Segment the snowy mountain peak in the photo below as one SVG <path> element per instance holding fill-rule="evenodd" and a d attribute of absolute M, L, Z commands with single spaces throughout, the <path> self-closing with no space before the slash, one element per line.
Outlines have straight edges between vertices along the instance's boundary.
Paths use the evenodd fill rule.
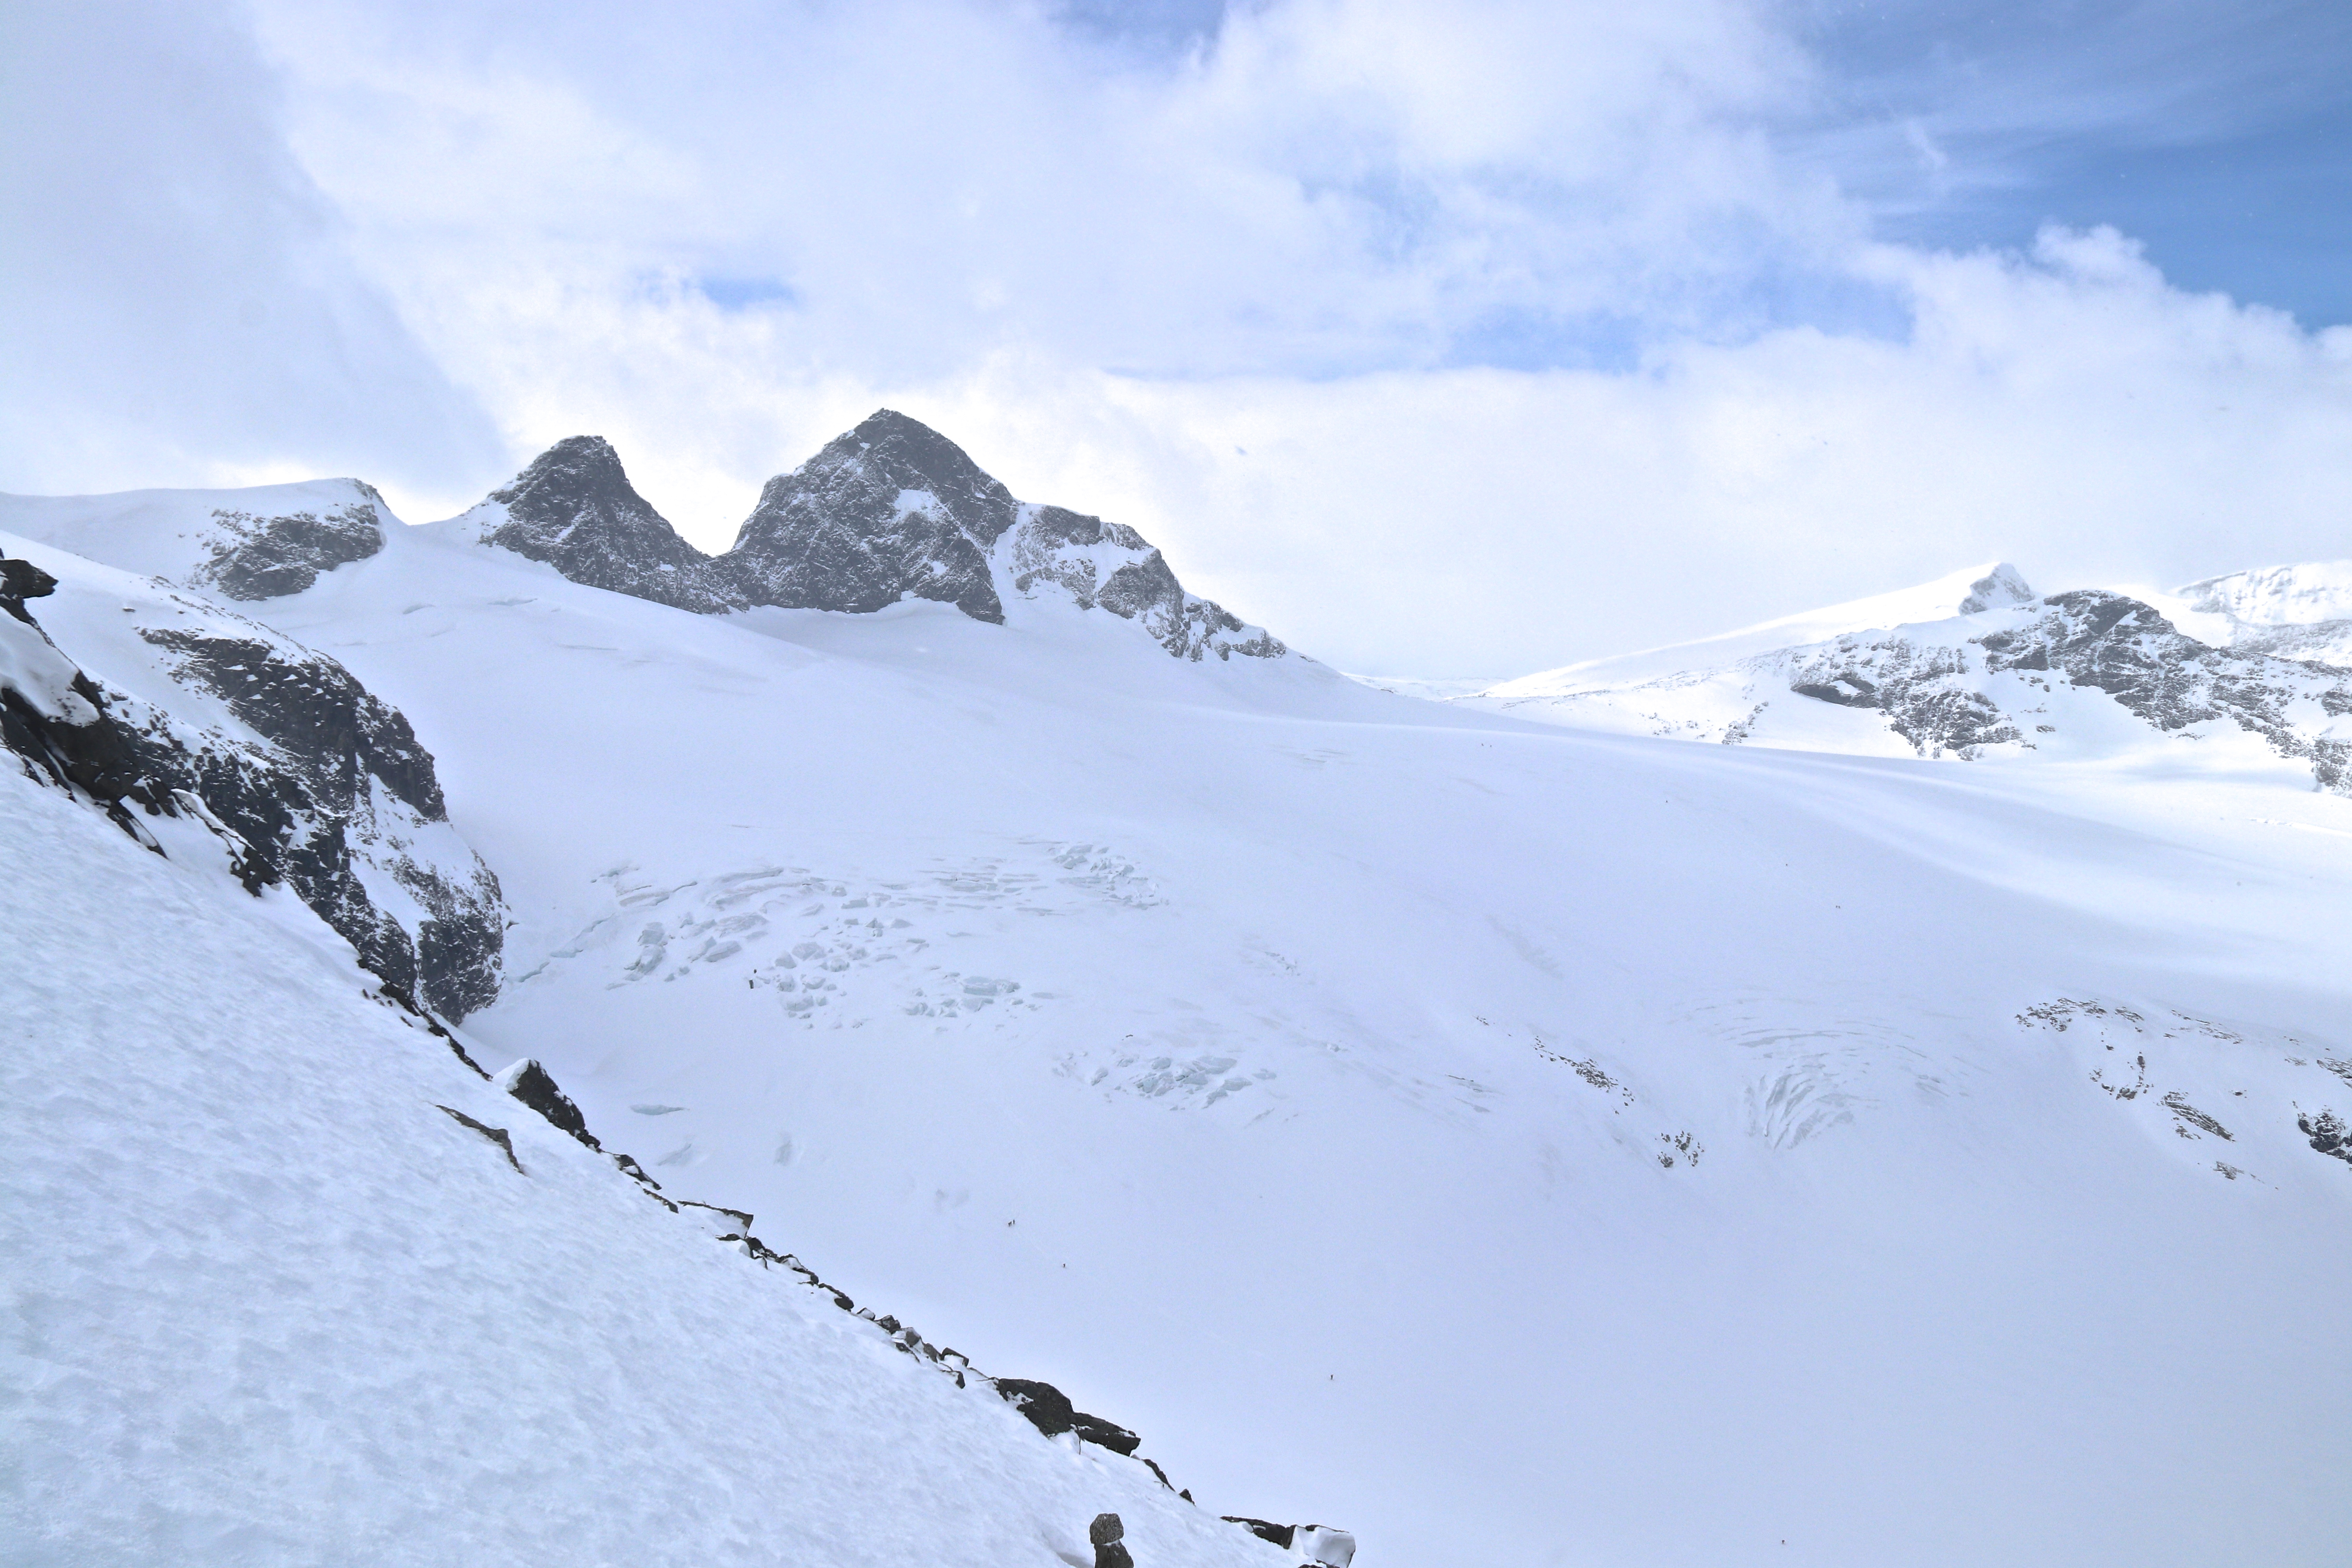
<path fill-rule="evenodd" d="M 2303 626 L 2352 617 L 2352 560 L 2276 566 L 2230 574 L 2183 585 L 2175 592 L 2197 610 L 2223 615 L 2235 621 L 2263 626 Z"/>
<path fill-rule="evenodd" d="M 728 557 L 754 603 L 870 614 L 907 596 L 953 604 L 975 618 L 1002 624 L 1003 608 L 986 552 L 1015 520 L 1019 506 L 1006 488 L 980 468 L 960 447 L 917 420 L 882 408 L 797 468 L 769 481 Z"/>
<path fill-rule="evenodd" d="M 2014 564 L 1998 561 L 1968 567 L 1913 586 L 1774 618 L 1711 637 L 1574 664 L 1518 678 L 1477 695 L 1506 705 L 1651 680 L 1687 671 L 1718 668 L 1784 648 L 1815 643 L 1859 632 L 1926 623 L 2032 605 L 2038 597 Z"/>
<path fill-rule="evenodd" d="M 1963 615 L 1979 614 L 1992 609 L 2015 607 L 2033 604 L 2038 597 L 2015 566 L 2000 562 L 1969 584 L 1969 592 L 1957 606 L 1957 613 Z"/>
<path fill-rule="evenodd" d="M 683 539 L 631 486 L 615 449 L 601 437 L 577 436 L 559 441 L 457 522 L 461 535 L 546 563 L 574 581 L 690 610 L 709 612 L 741 607 L 741 599 L 724 573 L 713 571 L 711 560 Z"/>

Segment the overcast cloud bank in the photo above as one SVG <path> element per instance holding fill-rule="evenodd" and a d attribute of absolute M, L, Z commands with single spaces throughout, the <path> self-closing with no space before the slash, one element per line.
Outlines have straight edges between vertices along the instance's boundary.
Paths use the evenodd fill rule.
<path fill-rule="evenodd" d="M 1908 123 L 1852 109 L 1861 73 L 1780 7 L 1693 0 L 1643 6 L 1381 5 L 1310 0 L 1214 13 L 1160 7 L 1140 29 L 1034 7 L 977 5 L 624 8 L 262 2 L 247 13 L 27 5 L 9 21 L 11 145 L 0 275 L 26 308 L 5 327 L 0 489 L 70 490 L 361 473 L 414 520 L 458 510 L 555 437 L 592 430 L 616 442 L 640 488 L 699 544 L 722 548 L 764 480 L 884 402 L 945 429 L 1016 491 L 1128 521 L 1161 543 L 1200 589 L 1335 663 L 1430 674 L 1507 674 L 1935 575 L 1967 559 L 2010 557 L 2048 589 L 2090 581 L 2178 581 L 2264 562 L 2352 554 L 2352 331 L 2170 286 L 2125 234 L 2050 226 L 2025 250 L 1948 250 L 1888 239 L 1929 196 L 1999 180 L 1966 157 L 1969 128 L 2032 122 L 1979 101 Z M 2111 119 L 2162 104 L 2143 60 L 2114 83 Z M 2081 83 L 2041 90 L 2045 118 L 2088 112 Z M 1891 197 L 1894 138 L 1927 173 Z"/>

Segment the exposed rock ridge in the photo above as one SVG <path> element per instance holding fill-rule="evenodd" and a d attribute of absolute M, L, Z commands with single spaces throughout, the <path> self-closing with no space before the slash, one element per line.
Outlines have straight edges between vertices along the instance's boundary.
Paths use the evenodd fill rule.
<path fill-rule="evenodd" d="M 909 416 L 883 408 L 792 472 L 771 479 L 730 551 L 713 559 L 692 549 L 629 485 L 613 447 L 597 437 L 573 437 L 557 444 L 468 515 L 479 540 L 546 563 L 574 581 L 709 615 L 759 605 L 870 614 L 908 598 L 951 604 L 976 619 L 1003 625 L 1008 598 L 1053 594 L 1132 622 L 1177 658 L 1277 658 L 1288 651 L 1276 637 L 1184 589 L 1162 555 L 1133 530 L 1059 507 L 1023 504 L 953 443 Z"/>
<path fill-rule="evenodd" d="M 52 579 L 0 600 L 12 617 L 0 630 L 0 730 L 29 775 L 97 806 L 142 844 L 163 851 L 143 817 L 193 820 L 218 838 L 230 868 L 250 892 L 281 881 L 354 948 L 361 961 L 404 1003 L 457 1019 L 493 1000 L 499 985 L 505 911 L 496 879 L 449 826 L 433 763 L 402 715 L 373 696 L 335 660 L 195 600 L 175 603 L 205 613 L 192 627 L 139 627 L 140 637 L 165 656 L 173 679 L 217 697 L 255 739 L 184 722 L 162 705 L 92 680 L 34 621 L 22 601 L 54 590 Z M 26 573 L 10 569 L 5 582 L 18 587 Z"/>
<path fill-rule="evenodd" d="M 601 437 L 581 436 L 561 440 L 535 459 L 509 486 L 494 491 L 473 514 L 483 542 L 550 564 L 572 581 L 707 614 L 744 607 L 730 575 L 680 536 L 633 488 L 613 447 Z"/>
<path fill-rule="evenodd" d="M 215 510 L 210 514 L 216 530 L 210 560 L 197 566 L 186 584 L 198 589 L 213 589 L 236 601 L 258 601 L 302 592 L 311 586 L 320 574 L 377 554 L 385 543 L 380 497 L 370 485 L 352 480 L 366 498 L 324 512 L 304 510 L 268 516 L 226 509 Z"/>

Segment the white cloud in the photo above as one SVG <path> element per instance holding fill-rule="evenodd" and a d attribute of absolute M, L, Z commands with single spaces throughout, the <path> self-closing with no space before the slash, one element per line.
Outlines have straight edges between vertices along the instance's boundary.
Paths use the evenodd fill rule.
<path fill-rule="evenodd" d="M 170 349 L 152 423 L 113 382 L 63 374 L 51 426 L 101 433 L 47 468 L 7 448 L 7 482 L 101 484 L 292 462 L 368 468 L 413 516 L 456 510 L 549 440 L 583 430 L 614 437 L 645 491 L 703 544 L 723 547 L 761 482 L 884 401 L 937 423 L 1023 493 L 1123 518 L 1162 542 L 1190 582 L 1337 662 L 1435 673 L 1504 673 L 1868 591 L 2002 553 L 2052 584 L 2125 574 L 2170 579 L 2294 555 L 2346 554 L 2347 341 L 2228 300 L 2181 294 L 2113 234 L 2050 232 L 2029 256 L 1937 254 L 1871 242 L 1869 213 L 1808 150 L 1843 92 L 1761 0 L 1534 5 L 1294 0 L 1234 10 L 1212 39 L 1154 53 L 1013 4 L 559 6 L 536 0 L 262 0 L 270 75 L 238 40 L 182 53 L 185 111 L 154 106 L 152 82 L 106 100 L 131 134 L 75 121 L 78 144 L 110 146 L 152 185 L 200 161 L 249 265 L 191 219 L 164 264 L 137 244 L 111 196 L 48 193 L 99 217 L 79 237 L 50 224 L 36 292 L 88 304 L 44 340 L 52 363 L 82 341 L 135 366 L 149 339 Z M 259 357 L 215 331 L 231 278 L 289 320 Z M 113 47 L 102 29 L 70 40 L 84 75 Z M 485 451 L 477 407 L 497 422 L 506 450 Z"/>

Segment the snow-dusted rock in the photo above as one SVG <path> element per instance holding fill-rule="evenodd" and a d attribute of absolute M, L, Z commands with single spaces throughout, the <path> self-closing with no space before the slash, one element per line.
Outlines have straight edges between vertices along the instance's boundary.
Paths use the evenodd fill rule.
<path fill-rule="evenodd" d="M 1004 612 L 989 564 L 988 551 L 1014 521 L 1019 505 L 1001 483 L 980 469 L 960 447 L 919 422 L 887 409 L 878 411 L 799 468 L 770 480 L 727 558 L 753 603 L 867 614 L 909 596 L 953 604 L 977 619 L 1002 623 Z"/>
<path fill-rule="evenodd" d="M 951 441 L 907 416 L 884 408 L 791 472 L 771 479 L 728 553 L 703 557 L 630 488 L 616 454 L 601 437 L 572 437 L 548 449 L 507 487 L 445 527 L 467 541 L 499 546 L 549 563 L 573 581 L 710 615 L 757 605 L 867 615 L 910 598 L 953 605 L 977 620 L 1003 625 L 1009 600 L 1057 600 L 1132 622 L 1177 658 L 1277 658 L 1287 651 L 1276 638 L 1184 589 L 1160 552 L 1131 529 L 1057 507 L 1022 503 Z"/>
<path fill-rule="evenodd" d="M 1206 656 L 1279 657 L 1286 647 L 1263 629 L 1246 625 L 1214 603 L 1186 593 L 1160 552 L 1131 529 L 1056 507 L 1023 504 L 1018 520 L 992 552 L 998 578 L 1024 598 L 1058 591 L 1083 610 L 1099 607 L 1139 624 L 1173 656 L 1197 660 Z"/>
<path fill-rule="evenodd" d="M 200 823 L 248 891 L 282 881 L 345 940 L 394 994 L 454 1019 L 488 1004 L 498 993 L 506 913 L 496 879 L 450 826 L 434 763 L 403 715 L 374 697 L 336 660 L 205 600 L 53 552 L 42 563 L 62 588 L 37 625 L 18 607 L 0 633 L 0 681 L 9 689 L 7 742 L 31 774 L 93 803 L 150 847 L 163 847 L 143 817 Z"/>
<path fill-rule="evenodd" d="M 83 497 L 0 496 L 0 529 L 113 566 L 164 578 L 175 585 L 236 601 L 261 601 L 299 593 L 336 567 L 373 557 L 383 548 L 389 515 L 374 488 L 354 479 L 334 479 L 226 490 L 146 490 Z"/>
<path fill-rule="evenodd" d="M 1591 674 L 1627 661 L 1605 661 L 1503 684 L 1459 700 L 1472 705 L 1554 722 L 1713 742 L 1962 759 L 2051 750 L 2069 755 L 2110 752 L 2182 733 L 2206 738 L 2234 732 L 2254 738 L 2276 756 L 2306 764 L 2319 787 L 2352 794 L 2352 673 L 2264 654 L 2256 639 L 2218 647 L 2184 634 L 2153 606 L 2121 594 L 2088 589 L 2036 600 L 2012 567 L 1997 567 L 1969 586 L 1958 614 L 1922 623 L 1870 629 L 1619 683 L 1591 683 Z M 1921 600 L 1927 589 L 1887 600 Z M 1732 638 L 1685 646 L 1696 651 Z"/>
<path fill-rule="evenodd" d="M 2270 567 L 2228 574 L 2181 586 L 2174 594 L 2193 610 L 2221 617 L 2226 627 L 2228 646 L 2235 649 L 2295 660 L 2352 668 L 2352 560 Z"/>
<path fill-rule="evenodd" d="M 446 526 L 463 536 L 549 563 L 571 580 L 706 614 L 743 607 L 728 574 L 680 536 L 633 488 L 612 445 L 600 437 L 582 436 L 562 439 L 531 462 L 513 481 Z"/>

